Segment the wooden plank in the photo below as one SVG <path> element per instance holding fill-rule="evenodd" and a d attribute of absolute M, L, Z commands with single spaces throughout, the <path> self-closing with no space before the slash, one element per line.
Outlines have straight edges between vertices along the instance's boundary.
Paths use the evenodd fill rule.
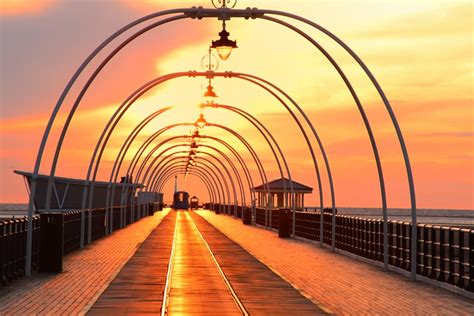
<path fill-rule="evenodd" d="M 167 310 L 170 315 L 177 314 L 198 314 L 241 315 L 241 314 L 222 278 L 210 253 L 195 227 L 185 212 L 179 210 L 178 217 L 177 233 L 175 243 L 175 252 L 174 263 L 171 278 L 171 285 L 168 309 Z"/>
<path fill-rule="evenodd" d="M 134 313 L 161 313 L 163 294 L 174 232 L 176 216 L 175 212 L 171 212 L 158 226 L 141 245 L 133 256 L 127 263 L 91 308 L 88 315 L 104 315 Z"/>
<path fill-rule="evenodd" d="M 206 240 L 225 274 L 243 304 L 248 311 L 250 315 L 260 314 L 271 315 L 317 315 L 326 313 L 311 301 L 302 295 L 288 283 L 255 258 L 239 245 L 228 238 L 201 217 L 192 212 L 191 215 L 198 228 Z"/>

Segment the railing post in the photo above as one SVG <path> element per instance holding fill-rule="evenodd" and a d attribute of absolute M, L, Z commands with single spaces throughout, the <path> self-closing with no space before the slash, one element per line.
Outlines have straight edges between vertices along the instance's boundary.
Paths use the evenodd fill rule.
<path fill-rule="evenodd" d="M 465 290 L 469 291 L 474 292 L 474 241 L 474 229 L 471 229 L 469 233 L 468 240 L 469 238 L 468 244 L 469 242 L 469 248 L 468 257 L 469 255 L 468 266 L 469 271 L 468 274 L 469 278 L 468 279 L 468 283 Z"/>

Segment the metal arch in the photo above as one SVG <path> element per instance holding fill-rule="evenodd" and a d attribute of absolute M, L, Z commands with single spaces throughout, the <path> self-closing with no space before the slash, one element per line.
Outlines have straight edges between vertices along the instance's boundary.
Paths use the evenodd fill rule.
<path fill-rule="evenodd" d="M 212 149 L 220 154 L 227 162 L 231 167 L 238 181 L 240 191 L 241 195 L 241 203 L 245 206 L 245 194 L 242 180 L 235 166 L 228 156 L 221 151 L 214 147 L 210 146 L 203 146 L 201 143 L 200 147 L 204 147 Z M 180 151 L 171 153 L 156 164 L 151 173 L 151 175 L 148 179 L 148 181 L 144 180 L 144 184 L 149 188 L 149 191 L 155 191 L 155 186 L 156 172 L 158 168 L 165 159 L 177 153 L 188 153 L 188 151 Z M 155 164 L 156 160 L 160 157 L 166 152 L 172 149 L 181 147 L 190 145 L 183 143 L 181 144 L 174 145 L 160 152 L 154 159 L 148 168 L 146 174 L 150 171 Z M 202 153 L 208 154 L 206 151 Z"/>
<path fill-rule="evenodd" d="M 367 66 L 363 61 L 347 44 L 334 34 L 320 25 L 300 16 L 281 11 L 269 10 L 264 10 L 263 15 L 265 13 L 284 16 L 300 21 L 317 29 L 328 36 L 338 44 L 356 61 L 366 74 L 379 94 L 390 117 L 398 138 L 404 160 L 407 175 L 410 197 L 412 221 L 411 252 L 411 277 L 414 282 L 416 280 L 417 260 L 417 244 L 418 240 L 417 235 L 416 195 L 413 175 L 407 147 L 398 121 L 391 105 L 382 88 L 375 77 Z"/>
<path fill-rule="evenodd" d="M 247 179 L 247 181 L 248 179 L 253 187 L 253 182 L 252 177 L 247 167 L 245 162 L 235 150 L 230 145 L 223 141 L 219 139 L 215 138 L 212 138 L 227 147 L 237 158 L 242 166 L 245 172 L 246 172 Z M 152 135 L 153 138 L 153 136 L 157 136 L 158 132 Z M 137 154 L 141 151 L 143 152 L 144 148 L 138 151 Z M 183 136 L 181 137 L 188 138 L 189 138 L 189 136 Z M 133 161 L 137 161 L 135 156 Z M 180 137 L 180 136 L 173 138 L 175 139 Z M 128 175 L 131 172 L 127 172 Z M 130 169 L 131 165 L 130 167 L 129 165 L 129 171 Z M 144 147 L 144 144 L 141 146 Z"/>
<path fill-rule="evenodd" d="M 204 168 L 204 163 L 203 166 L 197 166 L 197 168 L 195 168 L 195 171 L 199 171 L 198 170 L 207 174 L 214 184 L 217 194 L 219 205 L 224 205 L 222 204 L 226 202 L 223 200 L 225 197 L 224 188 L 217 175 L 212 169 L 206 166 L 208 168 Z M 168 170 L 164 171 L 166 172 L 166 177 L 170 172 L 171 174 L 171 169 L 180 169 L 184 167 L 184 165 L 183 164 L 179 165 L 169 166 Z"/>
<path fill-rule="evenodd" d="M 219 73 L 215 74 L 211 72 L 202 73 L 192 72 L 186 73 L 176 73 L 175 77 L 172 73 L 169 78 L 176 77 L 186 75 L 191 76 L 207 76 L 211 75 L 227 77 L 231 77 L 235 76 L 231 73 Z M 144 86 L 146 91 L 155 85 L 160 83 L 162 81 L 160 76 L 160 78 L 151 81 Z M 318 177 L 318 185 L 320 192 L 320 199 L 322 199 L 322 189 L 321 184 L 320 177 Z M 276 97 L 274 93 L 266 87 L 257 83 L 255 83 L 263 88 L 267 91 L 272 94 Z M 291 114 L 292 112 L 280 98 L 280 101 L 286 108 Z M 309 142 L 308 146 L 311 152 L 312 148 Z M 306 135 L 304 129 L 300 128 L 305 136 Z M 295 223 L 295 216 L 293 216 L 293 226 Z M 245 80 L 249 81 L 249 78 L 239 78 Z M 323 204 L 321 200 L 321 209 L 323 209 Z M 296 117 L 294 115 L 294 119 L 299 123 Z M 318 174 L 319 172 L 318 168 L 316 173 Z M 315 162 L 315 159 L 312 161 Z M 334 196 L 334 193 L 331 195 Z M 268 181 L 264 181 L 265 183 Z M 235 77 L 238 78 L 240 77 Z M 141 89 L 137 90 L 138 91 Z"/>
<path fill-rule="evenodd" d="M 275 151 L 271 143 L 265 134 L 262 129 L 268 134 L 277 148 L 281 156 L 285 166 L 290 182 L 290 188 L 291 194 L 293 201 L 295 196 L 294 188 L 290 170 L 287 163 L 286 159 L 278 143 L 273 136 L 268 130 L 263 123 L 262 123 L 251 114 L 241 109 L 227 105 L 213 104 L 209 106 L 212 107 L 227 109 L 242 116 L 248 120 L 264 137 L 267 143 L 270 147 L 277 161 L 280 172 L 283 178 L 283 172 L 279 160 Z M 295 206 L 295 202 L 292 203 L 293 219 L 293 237 L 297 236 L 296 235 L 295 222 L 296 211 Z M 288 201 L 286 195 L 287 191 L 285 181 L 284 184 L 284 195 L 285 205 L 288 206 Z"/>
<path fill-rule="evenodd" d="M 164 185 L 163 180 L 168 177 L 168 176 L 173 175 L 176 170 L 181 170 L 185 168 L 185 164 L 184 160 L 180 161 L 173 165 L 169 165 L 163 170 L 162 179 L 160 179 L 160 184 L 159 188 L 161 192 L 162 190 Z M 215 183 L 215 186 L 221 190 L 216 190 L 221 193 L 223 197 L 224 195 L 224 188 L 220 182 L 218 181 L 216 182 L 212 176 L 211 172 L 208 170 L 212 170 L 213 169 L 203 163 L 202 166 L 198 166 L 193 170 L 196 171 L 207 172 L 207 173 Z M 219 200 L 220 208 L 225 204 L 225 201 L 223 201 L 224 204 L 221 203 L 221 200 L 219 196 Z M 216 174 L 214 172 L 214 178 L 218 178 Z M 204 169 L 203 166 L 207 166 Z"/>
<path fill-rule="evenodd" d="M 208 182 L 207 183 L 208 179 L 207 179 L 203 176 L 193 171 L 189 171 L 189 175 L 195 176 L 196 177 L 200 179 L 205 185 L 207 189 L 209 197 L 209 200 L 212 205 L 214 204 L 214 199 L 213 194 L 214 194 L 211 189 Z M 179 172 L 174 175 L 180 174 L 184 174 L 184 172 Z M 169 179 L 168 177 L 168 179 L 167 182 Z"/>
<path fill-rule="evenodd" d="M 168 18 L 157 22 L 145 27 L 124 41 L 108 55 L 96 69 L 87 81 L 75 101 L 67 117 L 60 135 L 58 141 L 52 164 L 51 169 L 46 196 L 46 210 L 49 210 L 50 199 L 52 187 L 52 183 L 63 142 L 70 123 L 78 106 L 89 87 L 100 72 L 115 55 L 125 46 L 139 36 L 156 27 L 171 22 L 187 18 L 185 14 Z"/>
<path fill-rule="evenodd" d="M 257 163 L 257 167 L 261 169 L 266 183 L 268 182 L 265 170 L 261 162 L 261 161 L 256 153 L 253 148 L 246 140 L 237 133 L 231 129 L 227 127 L 221 125 L 215 124 L 211 124 L 208 126 L 215 126 L 223 129 L 230 133 L 239 139 L 247 148 Z M 140 167 L 135 178 L 137 182 L 139 181 L 142 171 L 144 167 L 150 158 L 153 153 L 155 152 L 158 147 L 158 146 L 151 150 L 145 158 Z M 184 123 L 183 127 L 190 123 Z M 173 126 L 176 127 L 178 126 Z"/>
<path fill-rule="evenodd" d="M 118 113 L 128 102 L 134 94 L 125 100 L 113 115 L 107 124 L 102 133 L 92 155 L 87 174 L 84 186 L 83 193 L 81 215 L 81 249 L 84 244 L 84 216 L 86 204 L 87 189 L 89 185 L 89 181 L 93 165 L 95 164 L 91 187 L 91 192 L 94 190 L 95 181 L 102 155 L 106 145 L 116 125 L 126 110 L 120 114 L 115 122 L 113 121 Z M 171 107 L 165 107 L 158 110 L 151 114 L 138 124 L 129 135 L 118 153 L 118 157 L 120 157 L 123 151 L 127 151 L 132 142 L 142 129 L 152 120 L 167 110 L 171 109 Z M 92 231 L 91 227 L 92 223 L 91 217 L 91 213 L 89 214 L 88 231 Z M 116 158 L 112 171 L 112 174 L 117 166 L 117 160 Z M 89 209 L 92 204 L 92 197 L 93 193 L 92 192 L 89 201 Z M 91 233 L 88 234 L 88 243 L 91 243 Z M 131 100 L 130 107 L 136 99 Z M 96 164 L 95 160 L 98 152 L 99 153 Z M 106 208 L 106 218 L 108 213 L 108 208 Z M 132 208 L 132 217 L 134 217 L 134 211 Z M 109 131 L 109 126 L 113 127 Z M 102 145 L 99 150 L 100 143 Z M 103 144 L 102 141 L 105 136 Z M 138 97 L 142 95 L 141 93 Z"/>
<path fill-rule="evenodd" d="M 218 201 L 219 197 L 216 192 L 216 188 L 214 187 L 212 182 L 209 178 L 208 174 L 207 174 L 200 170 L 196 169 L 189 172 L 189 174 L 192 174 L 200 177 L 204 179 L 208 186 L 211 190 L 212 195 L 210 195 L 211 199 L 211 203 L 214 204 Z M 183 166 L 175 166 L 176 168 L 176 172 L 180 174 L 184 174 L 184 170 L 179 170 L 179 168 L 184 169 Z M 177 173 L 169 174 L 170 175 L 166 178 L 168 179 L 172 176 L 176 174 Z"/>
<path fill-rule="evenodd" d="M 241 199 L 241 201 L 243 206 L 247 205 L 246 204 L 245 199 L 245 191 L 242 179 L 236 167 L 229 157 L 223 152 L 215 147 L 207 145 L 200 145 L 200 147 L 203 147 L 211 149 L 217 152 L 223 157 L 224 157 L 233 170 L 238 180 L 240 188 L 242 201 Z M 157 181 L 158 171 L 157 173 L 158 168 L 164 160 L 164 157 L 154 168 L 152 172 L 153 177 L 150 181 L 150 186 L 152 190 L 156 190 L 157 188 Z M 250 196 L 252 199 L 252 188 L 249 181 L 247 181 L 249 186 Z M 201 153 L 201 151 L 197 151 L 197 153 Z M 176 154 L 174 153 L 169 156 Z"/>
<path fill-rule="evenodd" d="M 223 200 L 223 205 L 227 205 L 226 202 L 226 198 L 225 193 L 227 193 L 227 201 L 231 202 L 230 201 L 230 192 L 228 187 L 229 187 L 226 179 L 220 170 L 208 159 L 201 157 L 202 161 L 200 163 L 201 165 L 195 167 L 199 169 L 206 169 L 213 174 L 215 178 L 219 184 L 221 189 Z M 218 173 L 215 172 L 212 167 L 218 171 Z M 167 162 L 171 164 L 172 159 Z M 174 165 L 169 165 L 170 169 Z M 178 158 L 183 159 L 183 156 Z M 211 164 L 211 166 L 208 165 Z M 221 179 L 219 177 L 220 175 Z M 223 183 L 224 185 L 221 184 Z"/>
<path fill-rule="evenodd" d="M 189 174 L 194 176 L 202 178 L 203 182 L 208 181 L 210 180 L 205 177 L 208 177 L 204 174 L 200 173 L 196 170 L 194 171 L 189 171 Z M 165 183 L 170 180 L 173 176 L 185 174 L 184 171 L 181 171 L 177 170 L 168 176 Z M 214 205 L 217 204 L 216 200 L 211 196 L 213 195 L 209 195 L 210 197 L 210 202 L 212 206 L 213 209 L 214 207 Z M 212 192 L 213 189 L 214 191 L 214 188 L 209 187 L 209 182 L 208 185 L 208 190 L 211 189 L 210 193 L 211 191 L 215 196 L 215 192 Z M 203 180 L 206 179 L 205 181 Z"/>
<path fill-rule="evenodd" d="M 416 203 L 413 177 L 406 147 L 402 134 L 394 113 L 383 91 L 373 75 L 360 58 L 343 42 L 333 34 L 311 21 L 285 12 L 253 9 L 239 10 L 230 10 L 233 12 L 222 12 L 219 10 L 213 10 L 198 8 L 193 8 L 188 14 L 190 18 L 198 18 L 224 15 L 223 18 L 238 17 L 253 18 L 262 17 L 266 13 L 282 15 L 302 21 L 320 30 L 329 36 L 344 48 L 359 64 L 364 70 L 371 80 L 382 98 L 396 130 L 402 150 L 407 171 L 412 209 L 412 227 L 413 231 L 412 240 L 412 277 L 416 278 L 416 269 L 413 269 L 413 265 L 416 267 Z M 37 176 L 45 144 L 47 140 L 50 129 L 61 104 L 69 89 L 90 60 L 105 46 L 116 37 L 130 28 L 154 16 L 168 14 L 170 13 L 160 12 L 135 21 L 115 33 L 93 52 L 78 70 L 68 84 L 51 116 L 39 150 L 35 166 L 35 171 L 32 180 L 32 187 L 30 193 L 29 214 L 27 246 L 26 274 L 30 276 L 31 268 L 31 244 L 32 228 L 31 223 L 35 189 Z M 187 10 L 177 10 L 173 10 L 173 13 L 184 12 Z"/>
<path fill-rule="evenodd" d="M 383 233 L 384 245 L 384 269 L 388 272 L 388 223 L 387 206 L 385 185 L 382 165 L 378 149 L 370 123 L 358 96 L 351 83 L 339 65 L 329 53 L 315 40 L 299 29 L 290 24 L 275 18 L 267 17 L 263 16 L 262 19 L 268 20 L 280 24 L 289 28 L 303 37 L 313 44 L 328 60 L 336 70 L 350 92 L 353 99 L 356 104 L 365 126 L 370 142 L 376 163 L 381 197 L 384 229 Z M 313 130 L 314 135 L 315 132 L 311 122 L 304 112 L 302 114 L 308 124 Z M 333 227 L 335 227 L 335 219 L 333 216 Z"/>
<path fill-rule="evenodd" d="M 195 171 L 200 171 L 206 173 L 213 182 L 217 192 L 218 200 L 220 207 L 220 211 L 222 206 L 225 201 L 225 197 L 224 188 L 219 178 L 215 172 L 205 164 L 202 164 L 203 166 L 196 166 Z M 175 165 L 173 166 L 169 166 L 169 170 L 166 170 L 166 176 L 173 171 L 170 170 L 172 169 L 179 169 L 183 168 L 183 165 Z M 207 168 L 202 167 L 206 165 Z M 223 200 L 220 200 L 222 196 Z"/>
<path fill-rule="evenodd" d="M 279 145 L 276 141 L 273 136 L 268 130 L 262 122 L 255 117 L 242 109 L 228 105 L 213 103 L 209 105 L 206 104 L 204 107 L 218 108 L 222 109 L 226 109 L 231 111 L 243 117 L 249 121 L 263 136 L 269 145 L 277 161 L 278 166 L 281 174 L 283 174 L 282 168 L 276 153 L 273 147 L 266 134 L 269 136 L 273 143 L 276 147 L 284 163 L 286 171 L 288 175 L 290 182 L 290 189 L 293 195 L 294 194 L 294 190 L 291 175 L 291 173 L 284 155 Z M 285 194 L 286 192 L 286 182 L 283 183 Z M 285 205 L 288 206 L 288 202 L 285 196 Z"/>
<path fill-rule="evenodd" d="M 157 137 L 163 132 L 174 127 L 181 126 L 186 126 L 191 123 L 182 123 L 180 124 L 174 124 L 163 128 L 155 133 L 146 140 L 142 145 L 133 158 L 131 163 L 126 174 L 130 175 L 134 173 L 133 172 L 137 163 L 145 149 L 152 140 Z M 263 182 L 266 183 L 266 177 L 265 170 L 259 166 L 260 159 L 256 159 L 254 155 L 251 155 L 254 159 L 258 169 Z M 204 136 L 204 138 L 210 138 L 216 140 L 222 144 L 223 144 L 228 148 L 235 153 L 236 152 L 231 146 L 219 139 L 207 136 Z M 181 137 L 185 138 L 189 138 L 191 136 L 178 136 L 160 143 L 155 149 L 167 142 L 173 139 L 179 138 Z M 250 145 L 244 143 L 251 154 L 252 154 L 251 147 L 247 147 Z M 112 182 L 112 189 L 114 188 L 116 182 Z M 113 196 L 115 190 L 112 190 L 112 196 Z M 268 190 L 268 186 L 267 184 L 267 192 Z M 242 141 L 240 137 L 239 140 Z"/>
<path fill-rule="evenodd" d="M 213 197 L 208 183 L 200 176 L 194 173 L 189 172 L 189 174 L 196 177 L 202 181 L 200 182 L 203 182 L 207 189 L 210 203 L 213 204 Z"/>
<path fill-rule="evenodd" d="M 200 152 L 207 155 L 218 161 L 225 171 L 226 172 L 232 187 L 234 196 L 234 212 L 238 211 L 237 210 L 238 202 L 237 195 L 234 182 L 231 175 L 228 170 L 224 163 L 220 160 L 214 155 L 210 153 L 206 152 Z M 197 157 L 196 155 L 196 160 L 200 158 L 210 163 L 215 167 L 213 168 L 219 169 L 212 161 L 207 159 L 203 157 Z M 187 158 L 189 156 L 178 156 L 167 161 L 170 162 L 177 159 Z M 152 168 L 153 164 L 153 162 L 148 168 L 149 171 Z M 187 151 L 185 152 L 179 152 L 182 153 L 188 153 Z M 166 161 L 167 158 L 162 159 Z M 167 165 L 165 163 L 163 166 Z M 230 197 L 229 199 L 229 204 L 230 202 Z M 242 190 L 241 186 L 240 189 Z M 242 191 L 239 192 L 242 193 Z"/>
<path fill-rule="evenodd" d="M 208 163 L 217 170 L 217 171 L 221 177 L 226 189 L 227 195 L 227 200 L 230 204 L 231 201 L 229 187 L 228 183 L 224 175 L 221 171 L 213 161 L 204 157 L 197 157 L 196 155 L 196 159 L 199 159 L 207 162 Z M 237 191 L 235 190 L 235 186 L 234 181 L 227 168 L 218 158 L 211 154 L 209 154 L 210 157 L 214 158 L 219 162 L 226 172 L 234 194 L 234 204 L 236 208 L 237 206 Z M 175 157 L 175 158 L 168 160 L 167 164 L 168 163 L 174 160 L 178 159 L 182 159 L 183 157 Z M 201 164 L 206 165 L 201 160 L 200 162 Z M 228 207 L 227 206 L 227 211 L 230 211 Z"/>
<path fill-rule="evenodd" d="M 189 171 L 189 174 L 201 175 L 208 183 L 208 185 L 211 190 L 212 194 L 211 201 L 212 205 L 216 204 L 217 203 L 219 198 L 216 190 L 213 186 L 213 184 L 212 182 L 205 173 L 199 170 L 191 170 L 193 171 Z"/>
<path fill-rule="evenodd" d="M 234 209 L 236 213 L 238 202 L 236 191 L 235 184 L 225 164 L 214 155 L 206 152 L 202 152 L 213 158 L 220 163 L 223 169 L 224 169 L 228 176 L 231 184 L 234 196 Z M 155 160 L 156 162 L 156 156 L 155 159 L 151 162 L 146 170 L 143 180 L 144 184 L 146 181 L 148 172 L 154 164 Z M 212 161 L 208 160 L 209 164 L 210 163 L 221 173 L 219 169 Z M 230 196 L 228 196 L 229 204 L 230 202 Z M 199 157 L 196 157 L 196 159 L 199 158 Z M 204 157 L 200 157 L 202 158 L 204 159 Z M 188 153 L 187 150 L 186 153 Z"/>
<path fill-rule="evenodd" d="M 201 159 L 200 164 L 211 170 L 213 169 L 210 167 L 214 167 L 218 172 L 221 177 L 226 189 L 228 200 L 230 204 L 230 196 L 227 181 L 223 174 L 220 171 L 218 167 L 209 159 L 202 157 L 195 157 Z M 181 160 L 178 162 L 181 162 L 187 158 L 187 156 L 177 156 L 165 162 L 163 166 L 163 170 L 166 170 L 167 165 L 168 166 L 173 166 L 172 162 L 179 160 Z M 234 198 L 236 198 L 236 193 L 234 189 Z M 230 182 L 231 181 L 232 183 L 232 180 L 229 173 Z M 162 178 L 158 180 L 161 182 Z M 225 200 L 224 201 L 224 205 L 226 205 Z M 207 165 L 208 162 L 211 166 Z"/>
<path fill-rule="evenodd" d="M 234 172 L 239 183 L 241 194 L 242 200 L 245 206 L 245 193 L 243 187 L 243 183 L 237 169 L 230 159 L 221 151 L 214 147 L 206 145 L 201 144 L 200 147 L 205 147 L 210 148 L 216 151 L 223 156 L 232 168 Z M 151 188 L 149 191 L 153 191 L 156 190 L 155 182 L 157 176 L 156 171 L 161 164 L 165 158 L 170 157 L 178 152 L 174 152 L 163 158 L 157 165 L 156 165 L 151 173 L 151 175 L 146 183 L 146 187 Z M 158 154 L 154 159 L 151 164 L 147 169 L 147 174 L 151 168 L 155 163 L 155 161 L 165 153 L 170 150 L 176 148 L 187 146 L 190 144 L 183 143 L 173 145 L 165 149 Z M 186 153 L 189 151 L 181 151 L 179 153 Z M 251 190 L 251 188 L 249 182 L 249 186 Z"/>
<path fill-rule="evenodd" d="M 154 86 L 170 79 L 186 75 L 191 76 L 201 75 L 202 76 L 208 76 L 210 73 L 194 73 L 190 72 L 186 73 L 182 72 L 183 73 L 177 73 L 163 76 L 149 82 L 134 92 L 128 99 L 134 97 L 130 103 L 126 107 L 123 113 L 143 94 Z M 322 192 L 321 183 L 320 179 L 318 179 L 318 185 L 321 193 Z M 220 73 L 220 76 L 233 76 L 226 73 Z M 270 93 L 273 93 L 269 89 L 261 85 L 259 85 Z M 286 107 L 289 112 L 292 113 L 290 108 Z M 117 169 L 117 174 L 115 178 L 116 180 L 119 173 Z M 293 217 L 293 226 L 295 221 L 294 215 Z M 313 151 L 309 144 L 310 151 Z M 117 111 L 120 111 L 120 107 Z M 294 120 L 297 120 L 296 116 Z M 303 134 L 305 132 L 303 128 Z M 268 181 L 264 181 L 265 184 Z M 283 101 L 280 99 L 281 103 Z M 104 149 L 105 142 L 103 147 Z M 322 197 L 322 194 L 319 195 Z M 124 105 L 123 103 L 121 107 Z M 133 213 L 133 206 L 132 211 Z M 239 78 L 242 79 L 244 78 Z M 97 169 L 97 164 L 96 167 Z M 280 171 L 281 173 L 281 168 Z"/>
<path fill-rule="evenodd" d="M 245 192 L 242 180 L 238 171 L 234 164 L 227 155 L 226 156 L 223 152 L 212 146 L 207 146 L 199 145 L 202 147 L 206 147 L 214 150 L 220 154 L 227 162 L 231 167 L 238 181 L 241 194 L 241 201 L 242 205 L 246 205 L 245 198 Z M 179 152 L 175 152 L 171 153 L 156 164 L 151 172 L 151 176 L 149 178 L 148 182 L 146 182 L 146 186 L 152 191 L 157 191 L 156 183 L 157 175 L 157 171 L 163 161 L 167 158 L 177 153 L 187 153 L 187 151 L 181 151 Z M 179 147 L 181 147 L 186 144 L 182 143 L 184 144 L 175 145 L 168 148 L 160 152 L 158 156 L 155 159 L 159 156 L 170 150 Z M 151 170 L 152 165 L 147 169 Z M 152 164 L 153 166 L 155 161 L 153 161 Z M 251 191 L 251 186 L 250 189 Z"/>

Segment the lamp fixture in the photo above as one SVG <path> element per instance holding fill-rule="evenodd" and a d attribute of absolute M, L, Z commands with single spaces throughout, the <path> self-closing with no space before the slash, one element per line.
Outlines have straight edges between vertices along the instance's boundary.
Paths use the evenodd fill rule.
<path fill-rule="evenodd" d="M 214 91 L 213 90 L 213 85 L 212 87 L 211 82 L 209 79 L 209 86 L 208 84 L 207 89 L 204 94 L 205 95 L 203 95 L 207 103 L 210 104 L 214 103 L 214 99 L 218 97 Z"/>
<path fill-rule="evenodd" d="M 208 123 L 204 117 L 203 113 L 202 112 L 199 116 L 199 117 L 195 122 L 195 126 L 200 129 L 205 128 L 203 127 L 208 125 Z"/>
<path fill-rule="evenodd" d="M 196 127 L 196 129 L 192 135 L 191 138 L 192 136 L 193 142 L 195 138 L 200 138 L 201 136 L 199 133 L 199 131 Z"/>
<path fill-rule="evenodd" d="M 222 31 L 218 34 L 221 37 L 217 40 L 212 42 L 211 47 L 212 49 L 216 49 L 217 53 L 221 59 L 221 60 L 225 60 L 224 61 L 228 59 L 231 53 L 233 48 L 238 48 L 236 41 L 232 41 L 227 37 L 231 34 L 225 30 L 225 25 L 226 27 L 225 20 L 223 22 L 223 27 Z"/>

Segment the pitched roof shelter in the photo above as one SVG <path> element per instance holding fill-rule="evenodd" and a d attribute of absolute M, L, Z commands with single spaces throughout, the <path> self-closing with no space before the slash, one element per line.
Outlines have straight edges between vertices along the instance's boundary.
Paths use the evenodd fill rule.
<path fill-rule="evenodd" d="M 274 207 L 285 207 L 285 201 L 288 201 L 287 205 L 291 206 L 294 202 L 296 207 L 304 208 L 304 194 L 312 193 L 313 188 L 297 182 L 290 180 L 286 178 L 280 178 L 268 182 L 268 185 L 270 196 L 268 199 L 266 198 L 267 188 L 267 184 L 262 184 L 253 188 L 258 194 L 258 206 L 263 207 L 267 206 Z M 295 194 L 295 198 L 292 200 L 291 193 L 291 183 L 293 183 L 293 187 Z M 286 187 L 286 195 L 285 192 L 285 185 Z"/>

